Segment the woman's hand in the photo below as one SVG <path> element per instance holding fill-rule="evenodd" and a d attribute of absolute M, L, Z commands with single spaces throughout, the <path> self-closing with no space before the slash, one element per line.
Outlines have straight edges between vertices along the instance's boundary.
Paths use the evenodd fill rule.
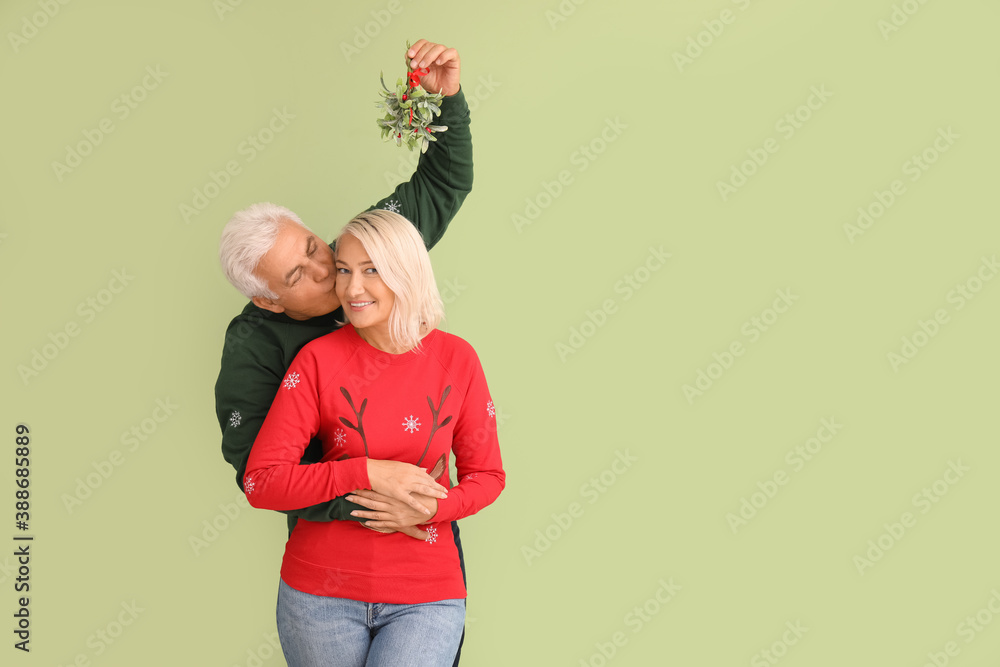
<path fill-rule="evenodd" d="M 367 470 L 370 483 L 373 491 L 401 502 L 419 512 L 427 519 L 433 513 L 411 494 L 420 494 L 440 499 L 447 498 L 447 489 L 438 483 L 425 471 L 417 466 L 399 461 L 367 459 Z"/>
<path fill-rule="evenodd" d="M 347 497 L 348 501 L 364 506 L 372 511 L 354 510 L 350 515 L 370 520 L 362 523 L 367 527 L 379 529 L 386 528 L 399 530 L 425 523 L 432 520 L 437 511 L 438 504 L 436 498 L 420 494 L 416 494 L 415 498 L 430 512 L 430 516 L 413 508 L 408 504 L 370 490 L 359 490 Z"/>

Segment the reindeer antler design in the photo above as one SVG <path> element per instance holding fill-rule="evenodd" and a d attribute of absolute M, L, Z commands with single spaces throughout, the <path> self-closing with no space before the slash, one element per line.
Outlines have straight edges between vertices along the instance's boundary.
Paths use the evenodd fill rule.
<path fill-rule="evenodd" d="M 437 481 L 439 477 L 441 477 L 445 471 L 445 467 L 448 454 L 446 453 L 441 455 L 433 468 L 428 473 L 431 477 Z"/>
<path fill-rule="evenodd" d="M 449 384 L 443 391 L 439 406 L 436 409 L 431 399 L 428 395 L 427 400 L 431 410 L 433 418 L 432 426 L 428 440 L 425 449 L 417 463 L 417 466 L 420 466 L 429 448 L 435 433 L 439 428 L 448 424 L 451 420 L 452 416 L 447 417 L 438 424 L 438 417 L 443 405 L 451 390 L 451 386 Z"/>
<path fill-rule="evenodd" d="M 364 446 L 365 456 L 369 456 L 367 445 L 362 422 L 363 414 L 365 410 L 367 402 L 367 398 L 363 399 L 359 410 L 355 408 L 351 396 L 345 387 L 341 386 L 340 390 L 348 402 L 352 410 L 356 415 L 358 422 L 356 426 L 344 417 L 340 417 L 340 421 L 346 426 L 351 429 L 357 431 L 360 435 Z"/>

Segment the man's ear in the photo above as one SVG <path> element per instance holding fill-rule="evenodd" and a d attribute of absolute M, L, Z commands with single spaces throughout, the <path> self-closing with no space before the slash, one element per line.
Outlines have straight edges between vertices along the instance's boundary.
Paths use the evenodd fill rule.
<path fill-rule="evenodd" d="M 251 300 L 254 305 L 262 309 L 276 313 L 280 313 L 284 312 L 285 308 L 275 301 L 267 297 L 255 296 Z"/>

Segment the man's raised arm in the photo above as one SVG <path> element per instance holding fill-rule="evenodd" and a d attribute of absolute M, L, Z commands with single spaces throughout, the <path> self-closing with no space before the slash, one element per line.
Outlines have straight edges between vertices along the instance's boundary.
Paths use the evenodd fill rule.
<path fill-rule="evenodd" d="M 429 71 L 421 80 L 421 85 L 430 92 L 440 92 L 445 95 L 436 124 L 447 126 L 448 130 L 437 134 L 437 139 L 420 158 L 412 179 L 397 186 L 393 194 L 379 201 L 373 208 L 392 210 L 399 213 L 411 221 L 421 233 L 427 247 L 431 248 L 438 242 L 472 189 L 473 181 L 472 147 L 469 108 L 460 85 L 460 59 L 456 50 L 420 39 L 407 52 L 412 68 L 426 67 Z"/>

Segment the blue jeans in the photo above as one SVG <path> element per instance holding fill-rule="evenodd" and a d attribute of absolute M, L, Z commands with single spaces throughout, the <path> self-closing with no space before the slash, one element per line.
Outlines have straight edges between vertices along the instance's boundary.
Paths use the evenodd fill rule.
<path fill-rule="evenodd" d="M 455 599 L 417 604 L 367 603 L 341 598 L 319 596 L 299 591 L 289 586 L 282 580 L 279 584 L 277 608 L 277 627 L 283 652 L 289 667 L 452 667 L 464 629 L 465 613 L 465 599 Z"/>

